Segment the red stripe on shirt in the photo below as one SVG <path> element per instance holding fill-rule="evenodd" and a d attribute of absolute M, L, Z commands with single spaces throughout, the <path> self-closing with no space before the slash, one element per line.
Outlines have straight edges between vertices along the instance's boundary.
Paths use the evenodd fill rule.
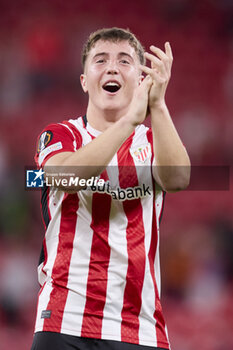
<path fill-rule="evenodd" d="M 152 156 L 152 160 L 154 155 L 153 152 L 153 137 L 152 130 L 150 129 L 148 129 L 146 134 L 148 142 L 149 142 L 151 146 Z"/>
<path fill-rule="evenodd" d="M 141 296 L 145 271 L 145 248 L 144 241 L 145 235 L 143 223 L 143 213 L 140 199 L 135 199 L 133 200 L 127 200 L 123 202 L 124 211 L 128 221 L 126 232 L 128 259 L 128 266 L 126 278 L 126 284 L 124 292 L 123 306 L 121 314 L 122 319 L 121 330 L 121 340 L 139 344 L 139 315 L 142 301 Z M 132 156 L 130 154 L 129 149 L 131 145 L 127 145 L 127 143 L 120 148 L 118 153 L 119 175 L 119 184 L 121 188 L 125 188 L 131 186 L 133 187 L 138 185 L 137 175 Z"/>
<path fill-rule="evenodd" d="M 163 317 L 161 304 L 155 277 L 155 269 L 154 267 L 156 251 L 157 250 L 158 238 L 157 224 L 156 215 L 156 209 L 154 204 L 153 209 L 152 230 L 151 244 L 150 247 L 148 255 L 149 260 L 150 270 L 154 286 L 155 296 L 155 310 L 153 315 L 156 321 L 156 332 L 157 342 L 158 346 L 163 346 L 164 344 L 168 344 L 168 340 L 165 331 L 165 322 Z M 155 195 L 155 184 L 153 184 L 153 192 Z"/>
<path fill-rule="evenodd" d="M 75 235 L 76 224 L 77 220 L 77 213 L 79 202 L 77 194 L 69 194 L 65 193 L 62 204 L 61 213 L 61 219 L 59 236 L 59 240 L 56 257 L 52 272 L 53 288 L 51 293 L 49 302 L 47 306 L 47 310 L 51 310 L 51 314 L 50 318 L 46 318 L 44 321 L 43 331 L 49 331 L 60 332 L 61 328 L 63 315 L 67 297 L 68 293 L 68 289 L 66 289 L 68 279 L 70 263 L 73 247 L 73 243 Z"/>
<path fill-rule="evenodd" d="M 71 122 L 67 121 L 63 121 L 62 124 L 64 124 L 69 127 L 70 131 L 71 129 L 73 133 L 72 136 L 74 135 L 77 146 L 77 150 L 78 149 L 82 146 L 83 138 L 80 132 Z"/>
<path fill-rule="evenodd" d="M 110 255 L 110 249 L 108 241 L 109 227 L 109 220 L 111 205 L 111 196 L 99 193 L 93 193 L 92 210 L 92 220 L 91 227 L 93 231 L 93 235 L 90 260 L 86 296 L 86 301 L 82 325 L 81 336 L 86 337 L 90 336 L 92 337 L 101 338 L 103 312 L 106 299 L 108 270 Z"/>

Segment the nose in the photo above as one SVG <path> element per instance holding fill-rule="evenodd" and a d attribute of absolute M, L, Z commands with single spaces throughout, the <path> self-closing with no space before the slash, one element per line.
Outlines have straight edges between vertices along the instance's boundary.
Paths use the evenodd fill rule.
<path fill-rule="evenodd" d="M 109 61 L 109 63 L 107 67 L 107 74 L 118 74 L 119 72 L 117 65 L 115 61 Z"/>

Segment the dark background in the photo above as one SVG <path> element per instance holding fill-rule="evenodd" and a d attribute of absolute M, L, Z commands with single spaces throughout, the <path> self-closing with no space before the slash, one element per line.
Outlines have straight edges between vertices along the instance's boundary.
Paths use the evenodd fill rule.
<path fill-rule="evenodd" d="M 172 346 L 174 350 L 227 350 L 233 348 L 233 305 L 232 301 L 233 285 L 233 256 L 232 251 L 233 229 L 232 171 L 233 147 L 232 137 L 233 131 L 232 117 L 233 113 L 233 6 L 231 0 L 189 0 L 99 1 L 77 0 L 4 1 L 0 0 L 0 197 L 0 350 L 13 349 L 22 350 L 31 348 L 38 288 L 36 269 L 44 232 L 40 216 L 39 191 L 25 191 L 25 167 L 35 166 L 33 159 L 37 136 L 46 124 L 80 116 L 85 113 L 87 98 L 82 91 L 78 80 L 81 72 L 80 55 L 83 44 L 90 32 L 102 27 L 120 26 L 131 29 L 142 42 L 148 51 L 151 43 L 163 49 L 165 41 L 170 41 L 173 50 L 174 60 L 172 75 L 167 94 L 167 103 L 178 131 L 189 153 L 193 166 L 228 166 L 231 172 L 228 190 L 195 190 L 167 195 L 161 230 L 162 300 Z M 207 180 L 214 176 L 214 170 L 208 173 Z"/>

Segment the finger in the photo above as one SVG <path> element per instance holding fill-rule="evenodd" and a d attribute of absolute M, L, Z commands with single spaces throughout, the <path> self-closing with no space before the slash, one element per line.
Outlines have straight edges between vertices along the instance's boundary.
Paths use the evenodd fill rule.
<path fill-rule="evenodd" d="M 150 68 L 146 66 L 142 65 L 140 65 L 140 69 L 146 74 L 149 76 L 152 76 L 153 74 L 153 69 Z"/>
<path fill-rule="evenodd" d="M 147 86 L 149 88 L 151 86 L 152 82 L 151 76 L 150 75 L 146 75 L 146 77 L 142 80 L 141 85 L 143 86 Z"/>
<path fill-rule="evenodd" d="M 164 80 L 164 78 L 157 72 L 153 69 L 146 66 L 140 65 L 140 69 L 146 74 L 150 76 L 154 81 L 163 82 Z"/>
<path fill-rule="evenodd" d="M 165 45 L 165 52 L 170 59 L 173 60 L 173 55 L 170 43 L 168 42 L 166 42 Z"/>
<path fill-rule="evenodd" d="M 153 55 L 147 52 L 146 51 L 144 55 L 145 57 L 145 58 L 151 61 L 151 66 L 152 68 L 156 68 L 162 72 L 162 73 L 166 73 L 166 68 L 164 62 Z"/>
<path fill-rule="evenodd" d="M 150 46 L 151 51 L 155 54 L 161 59 L 164 64 L 166 68 L 168 73 L 170 74 L 172 62 L 172 56 L 167 55 L 167 51 L 166 53 L 164 52 L 160 49 L 152 45 L 153 46 Z"/>
<path fill-rule="evenodd" d="M 153 45 L 151 45 L 150 48 L 151 51 L 155 54 L 161 59 L 166 59 L 168 58 L 165 52 L 160 49 L 161 48 L 156 47 Z"/>

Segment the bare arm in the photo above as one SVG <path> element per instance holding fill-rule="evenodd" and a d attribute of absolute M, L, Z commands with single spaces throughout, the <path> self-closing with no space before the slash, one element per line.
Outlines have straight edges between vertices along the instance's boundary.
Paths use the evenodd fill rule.
<path fill-rule="evenodd" d="M 151 68 L 147 67 L 141 66 L 142 70 L 151 77 L 153 83 L 149 93 L 149 107 L 151 115 L 154 149 L 156 164 L 153 168 L 153 174 L 156 180 L 164 190 L 171 192 L 181 190 L 188 186 L 190 177 L 190 161 L 186 150 L 182 143 L 174 125 L 165 102 L 165 93 L 171 74 L 171 69 L 173 58 L 171 48 L 169 43 L 165 43 L 165 52 L 153 46 L 150 47 L 153 54 L 145 53 L 145 57 L 151 61 Z"/>

